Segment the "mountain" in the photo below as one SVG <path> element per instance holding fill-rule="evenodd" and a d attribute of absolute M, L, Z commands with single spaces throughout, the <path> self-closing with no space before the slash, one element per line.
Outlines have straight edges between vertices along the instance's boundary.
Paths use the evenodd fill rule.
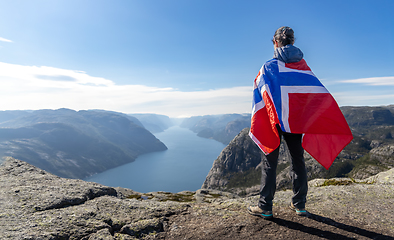
<path fill-rule="evenodd" d="M 246 207 L 257 203 L 258 196 L 243 198 L 227 192 L 205 189 L 201 189 L 195 192 L 186 191 L 177 193 L 162 192 L 140 193 L 130 189 L 114 188 L 76 179 L 67 179 L 58 177 L 22 161 L 10 158 L 0 165 L 0 204 L 1 208 L 0 227 L 0 239 L 41 239 L 45 240 L 76 239 L 96 240 L 101 239 L 113 240 L 128 239 L 289 239 L 393 239 L 394 207 L 390 200 L 394 198 L 393 186 L 394 182 L 394 170 L 383 172 L 362 182 L 353 182 L 348 179 L 341 181 L 335 179 L 325 180 L 320 178 L 310 182 L 306 209 L 311 213 L 306 217 L 300 217 L 287 208 L 293 191 L 277 191 L 274 200 L 274 220 L 267 220 L 247 214 Z"/>
<path fill-rule="evenodd" d="M 24 116 L 29 115 L 31 111 L 17 110 L 10 110 L 6 111 L 0 111 L 0 123 L 20 117 Z"/>
<path fill-rule="evenodd" d="M 368 106 L 360 107 L 353 107 L 351 106 L 341 107 L 341 110 L 350 126 L 355 128 L 360 127 L 370 126 L 387 125 L 394 125 L 394 119 L 393 112 L 394 114 L 394 109 L 393 105 L 383 107 L 366 107 Z"/>
<path fill-rule="evenodd" d="M 221 115 L 214 115 L 196 116 L 184 119 L 180 126 L 191 130 L 201 137 L 207 138 L 211 138 L 220 142 L 227 144 L 245 127 L 250 127 L 250 114 L 225 114 Z"/>
<path fill-rule="evenodd" d="M 59 176 L 71 178 L 84 178 L 99 172 L 134 161 L 140 155 L 148 152 L 167 150 L 166 146 L 145 129 L 137 119 L 123 114 L 103 111 L 76 111 L 68 109 L 60 109 L 58 110 L 39 110 L 17 115 L 15 119 L 2 117 L 7 120 L 0 123 L 0 156 L 11 156 L 25 161 Z M 0 112 L 0 120 L 2 114 L 10 116 L 9 112 Z"/>
<path fill-rule="evenodd" d="M 368 177 L 382 171 L 392 168 L 394 164 L 393 160 L 394 156 L 390 154 L 382 158 L 381 154 L 385 151 L 380 149 L 388 149 L 394 145 L 394 110 L 391 104 L 390 106 L 374 107 L 342 107 L 341 109 L 350 127 L 354 137 L 352 141 L 341 153 L 330 170 L 333 173 L 338 172 L 337 176 L 341 177 L 346 176 L 362 178 Z M 334 174 L 332 174 L 327 177 L 334 177 Z"/>
<path fill-rule="evenodd" d="M 104 110 L 98 109 L 94 109 L 92 110 L 87 110 L 85 111 L 92 112 L 92 111 L 94 112 L 109 113 L 117 115 L 124 117 L 128 119 L 132 122 L 141 127 L 145 127 L 144 126 L 137 118 L 130 115 L 131 114 L 126 114 L 119 112 Z M 67 109 L 63 108 L 58 110 L 66 111 L 71 109 Z M 38 110 L 41 111 L 43 110 Z M 73 111 L 75 110 L 70 110 Z M 47 112 L 46 114 L 48 114 Z"/>
<path fill-rule="evenodd" d="M 350 177 L 352 178 L 363 179 L 394 167 L 394 112 L 388 107 L 343 107 L 341 109 L 350 126 L 354 136 L 354 140 L 340 153 L 328 171 L 326 170 L 306 152 L 304 155 L 309 180 L 317 178 Z M 228 145 L 214 162 L 212 168 L 201 188 L 215 189 L 233 192 L 239 194 L 257 194 L 259 187 L 259 183 L 261 176 L 260 162 L 262 157 L 261 152 L 248 135 L 249 128 L 245 128 Z M 282 142 L 279 156 L 277 172 L 277 189 L 291 188 L 289 173 L 290 169 L 290 157 L 287 150 L 286 144 Z"/>
<path fill-rule="evenodd" d="M 129 114 L 129 115 L 138 119 L 143 125 L 146 129 L 153 133 L 163 132 L 165 130 L 170 127 L 174 125 L 173 121 L 167 116 L 163 115 L 155 114 Z"/>

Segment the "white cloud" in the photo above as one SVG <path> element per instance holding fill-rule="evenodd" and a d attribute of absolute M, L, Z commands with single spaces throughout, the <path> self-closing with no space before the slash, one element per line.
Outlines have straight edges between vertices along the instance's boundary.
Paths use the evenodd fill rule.
<path fill-rule="evenodd" d="M 69 70 L 43 66 L 26 66 L 4 63 L 0 63 L 0 110 L 35 109 L 49 109 L 68 108 L 76 110 L 91 109 L 102 109 L 130 113 L 155 113 L 167 115 L 171 117 L 231 113 L 249 113 L 251 110 L 252 86 L 245 86 L 197 91 L 182 91 L 172 88 L 160 88 L 141 85 L 119 85 L 112 81 L 104 78 L 91 76 L 83 71 Z M 348 83 L 357 83 L 373 85 L 388 85 L 382 90 L 373 86 L 353 88 L 344 91 L 340 88 L 332 93 L 340 106 L 349 105 L 353 106 L 368 105 L 388 105 L 394 103 L 394 92 L 390 89 L 394 81 L 393 76 L 384 78 L 370 78 L 341 81 Z"/>
<path fill-rule="evenodd" d="M 70 87 L 74 87 L 79 84 L 106 85 L 112 85 L 115 84 L 111 81 L 103 78 L 90 76 L 82 71 L 69 70 L 50 67 L 43 66 L 39 67 L 35 66 L 25 66 L 13 64 L 3 63 L 0 62 L 0 76 L 13 78 L 21 80 L 27 83 L 34 83 L 34 87 L 59 87 L 61 88 L 66 86 Z M 62 82 L 61 78 L 68 80 Z M 75 81 L 68 81 L 73 80 Z"/>
<path fill-rule="evenodd" d="M 0 41 L 7 42 L 13 42 L 11 40 L 0 37 Z"/>
<path fill-rule="evenodd" d="M 346 80 L 336 82 L 342 84 L 335 87 L 340 91 L 332 92 L 339 105 L 344 106 L 370 106 L 389 105 L 394 104 L 394 76 L 389 77 L 379 77 L 365 78 Z M 344 83 L 353 84 L 346 86 L 341 85 Z"/>
<path fill-rule="evenodd" d="M 368 85 L 381 86 L 394 86 L 394 76 L 389 76 L 391 77 L 381 77 L 363 78 L 359 79 L 347 80 L 340 81 L 340 82 L 345 83 L 356 83 Z"/>
<path fill-rule="evenodd" d="M 334 97 L 340 106 L 370 106 L 389 105 L 394 104 L 394 93 L 392 94 L 380 94 L 376 92 L 356 91 L 347 91 L 345 92 L 338 92 L 332 93 Z"/>
<path fill-rule="evenodd" d="M 86 109 L 103 109 L 131 113 L 157 113 L 172 116 L 190 116 L 195 115 L 250 112 L 252 90 L 250 86 L 186 92 L 170 88 L 159 88 L 140 85 L 117 85 L 113 81 L 103 78 L 90 76 L 86 72 L 48 67 L 26 66 L 4 63 L 0 63 L 0 110 L 27 109 L 46 109 L 69 108 L 77 110 Z"/>

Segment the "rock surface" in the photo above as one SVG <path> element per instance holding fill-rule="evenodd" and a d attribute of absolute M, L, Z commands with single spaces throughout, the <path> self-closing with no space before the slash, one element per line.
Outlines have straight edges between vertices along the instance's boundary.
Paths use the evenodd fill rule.
<path fill-rule="evenodd" d="M 358 183 L 351 180 L 344 184 L 334 179 L 328 184 L 323 184 L 327 179 L 315 180 L 315 186 L 311 181 L 307 207 L 310 213 L 308 217 L 299 217 L 286 208 L 292 196 L 292 191 L 278 191 L 275 197 L 274 208 L 274 220 L 268 221 L 248 214 L 245 210 L 248 205 L 257 204 L 258 196 L 242 198 L 237 195 L 216 190 L 203 189 L 193 192 L 169 193 L 165 192 L 139 193 L 129 189 L 114 188 L 74 179 L 64 179 L 48 173 L 29 164 L 9 157 L 0 167 L 0 206 L 2 210 L 0 216 L 0 239 L 159 239 L 337 239 L 394 239 L 394 170 L 384 172 Z"/>
<path fill-rule="evenodd" d="M 184 211 L 188 206 L 170 201 L 165 202 L 155 201 L 141 201 L 136 198 L 139 194 L 132 191 L 118 190 L 98 184 L 72 179 L 64 179 L 48 173 L 22 161 L 8 158 L 0 169 L 0 187 L 2 192 L 0 202 L 2 212 L 0 216 L 0 239 L 103 239 L 99 236 L 107 236 L 111 239 L 131 239 L 131 235 L 136 237 L 162 231 L 165 217 Z M 124 196 L 122 192 L 127 192 L 128 199 Z"/>

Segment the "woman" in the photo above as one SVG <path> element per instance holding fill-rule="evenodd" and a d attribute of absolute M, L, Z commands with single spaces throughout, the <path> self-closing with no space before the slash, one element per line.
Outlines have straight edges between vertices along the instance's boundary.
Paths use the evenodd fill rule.
<path fill-rule="evenodd" d="M 294 194 L 289 207 L 299 215 L 303 216 L 307 215 L 307 211 L 305 209 L 306 197 L 308 189 L 306 169 L 303 156 L 304 150 L 302 146 L 302 134 L 287 133 L 282 130 L 279 125 L 276 125 L 280 140 L 282 138 L 286 141 L 291 157 L 291 170 L 290 174 L 292 179 L 293 189 Z M 279 154 L 279 146 L 262 159 L 262 175 L 260 193 L 260 198 L 257 206 L 251 206 L 247 208 L 249 213 L 253 215 L 262 217 L 266 219 L 270 219 L 273 217 L 272 210 L 272 203 L 276 188 L 276 174 L 277 162 Z M 289 63 L 296 63 L 303 60 L 303 54 L 301 50 L 293 45 L 295 40 L 294 35 L 294 31 L 289 27 L 280 27 L 276 31 L 272 41 L 274 45 L 274 58 L 286 64 Z"/>

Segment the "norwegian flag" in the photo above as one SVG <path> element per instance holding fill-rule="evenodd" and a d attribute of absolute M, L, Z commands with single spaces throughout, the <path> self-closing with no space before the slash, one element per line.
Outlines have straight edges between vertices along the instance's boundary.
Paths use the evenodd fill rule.
<path fill-rule="evenodd" d="M 308 66 L 304 59 L 298 62 L 292 63 L 285 63 L 276 59 L 272 59 L 262 66 L 254 82 L 253 99 L 253 103 L 250 136 L 266 155 L 270 153 L 280 145 L 280 140 L 278 131 L 276 125 L 278 124 L 283 132 L 292 133 L 303 134 L 302 143 L 303 148 L 324 167 L 328 169 L 342 149 L 354 138 L 345 119 L 336 102 L 332 96 L 312 72 Z"/>

